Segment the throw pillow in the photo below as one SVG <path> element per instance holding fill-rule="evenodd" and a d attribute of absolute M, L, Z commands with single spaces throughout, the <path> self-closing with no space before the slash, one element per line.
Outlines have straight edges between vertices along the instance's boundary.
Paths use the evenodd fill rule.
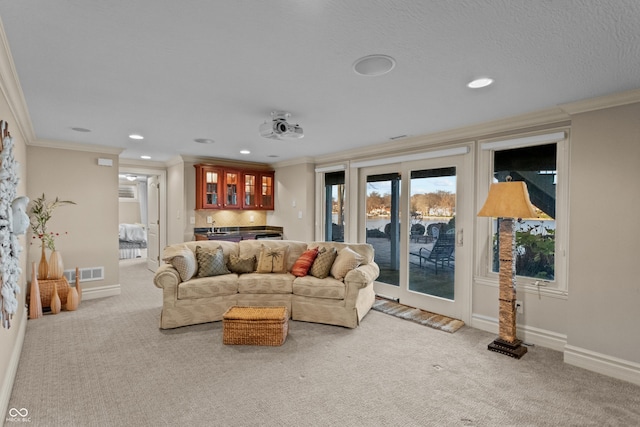
<path fill-rule="evenodd" d="M 329 276 L 329 274 L 334 261 L 337 255 L 337 252 L 335 248 L 321 248 L 309 272 L 309 274 L 317 278 L 323 279 Z"/>
<path fill-rule="evenodd" d="M 268 248 L 263 245 L 258 260 L 257 273 L 286 273 L 287 247 L 275 248 Z"/>
<path fill-rule="evenodd" d="M 318 248 L 313 248 L 307 250 L 297 259 L 292 268 L 291 272 L 294 276 L 301 277 L 306 276 L 318 254 Z"/>
<path fill-rule="evenodd" d="M 240 274 L 247 273 L 252 273 L 255 269 L 255 265 L 256 257 L 252 256 L 248 258 L 242 258 L 235 254 L 231 254 L 229 260 L 228 264 L 228 268 L 234 273 Z"/>
<path fill-rule="evenodd" d="M 170 263 L 178 272 L 182 282 L 190 280 L 196 273 L 198 267 L 194 253 L 185 245 L 175 248 L 168 247 L 165 251 L 163 261 Z"/>
<path fill-rule="evenodd" d="M 221 275 L 230 273 L 225 264 L 223 251 L 221 247 L 217 247 L 216 249 L 210 249 L 197 246 L 196 249 L 196 258 L 198 262 L 198 277 L 207 277 Z"/>
<path fill-rule="evenodd" d="M 345 247 L 338 252 L 335 260 L 331 268 L 331 275 L 338 280 L 342 280 L 350 270 L 358 267 L 362 262 L 364 258 L 360 255 L 348 247 Z"/>

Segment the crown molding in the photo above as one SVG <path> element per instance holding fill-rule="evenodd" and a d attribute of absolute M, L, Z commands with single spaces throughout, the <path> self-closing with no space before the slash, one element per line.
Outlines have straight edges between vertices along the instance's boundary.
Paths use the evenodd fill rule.
<path fill-rule="evenodd" d="M 316 164 L 316 159 L 312 157 L 304 156 L 306 157 L 301 157 L 293 159 L 283 161 L 270 164 L 272 168 L 280 168 L 284 167 L 295 166 L 305 164 Z"/>
<path fill-rule="evenodd" d="M 35 139 L 35 131 L 34 131 L 24 95 L 19 80 L 1 19 L 0 20 L 0 90 L 6 99 L 10 109 L 16 121 L 15 126 L 23 138 L 26 144 Z"/>
<path fill-rule="evenodd" d="M 119 156 L 124 150 L 124 148 L 116 147 L 110 147 L 98 145 L 86 144 L 66 141 L 42 139 L 38 139 L 30 142 L 28 145 L 37 147 L 61 149 L 89 152 L 108 154 L 116 155 Z"/>
<path fill-rule="evenodd" d="M 557 107 L 541 110 L 526 114 L 463 127 L 435 133 L 409 137 L 395 141 L 389 141 L 360 148 L 341 152 L 315 158 L 316 164 L 324 164 L 348 160 L 361 160 L 375 156 L 396 155 L 400 153 L 423 150 L 427 147 L 433 147 L 444 144 L 467 142 L 503 133 L 517 131 L 544 125 L 556 125 L 567 121 L 571 118 L 566 112 Z"/>
<path fill-rule="evenodd" d="M 177 155 L 164 162 L 165 167 L 171 167 L 179 165 L 186 163 L 185 162 L 184 156 Z"/>
<path fill-rule="evenodd" d="M 165 163 L 157 161 L 145 160 L 134 159 L 126 158 L 119 158 L 119 167 L 135 167 L 150 168 L 155 169 L 164 170 L 167 165 Z"/>
<path fill-rule="evenodd" d="M 231 167 L 259 170 L 264 170 L 269 168 L 272 166 L 266 163 L 243 161 L 229 159 L 186 155 L 185 154 L 179 156 L 184 163 L 203 164 L 217 165 Z M 168 160 L 171 161 L 176 158 Z"/>
<path fill-rule="evenodd" d="M 640 89 L 636 89 L 602 96 L 559 105 L 560 108 L 571 115 L 592 111 L 625 105 L 640 102 Z"/>

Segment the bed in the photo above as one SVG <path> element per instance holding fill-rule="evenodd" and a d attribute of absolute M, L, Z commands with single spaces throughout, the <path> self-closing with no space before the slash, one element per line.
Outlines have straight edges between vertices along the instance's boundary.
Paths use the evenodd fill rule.
<path fill-rule="evenodd" d="M 119 224 L 119 248 L 120 252 L 119 259 L 125 259 L 140 258 L 142 254 L 141 250 L 147 248 L 147 237 L 144 225 L 140 224 Z"/>

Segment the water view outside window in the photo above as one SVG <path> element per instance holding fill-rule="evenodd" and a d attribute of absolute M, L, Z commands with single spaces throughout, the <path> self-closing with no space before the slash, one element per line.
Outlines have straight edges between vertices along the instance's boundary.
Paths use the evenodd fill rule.
<path fill-rule="evenodd" d="M 527 185 L 531 201 L 538 213 L 539 219 L 521 219 L 516 222 L 516 275 L 521 276 L 551 281 L 555 280 L 555 235 L 556 227 L 557 143 L 498 151 L 494 152 L 494 182 L 505 182 L 507 176 L 511 176 L 514 181 L 524 181 Z M 497 273 L 499 264 L 498 255 L 498 220 L 493 220 L 493 248 L 492 271 Z"/>

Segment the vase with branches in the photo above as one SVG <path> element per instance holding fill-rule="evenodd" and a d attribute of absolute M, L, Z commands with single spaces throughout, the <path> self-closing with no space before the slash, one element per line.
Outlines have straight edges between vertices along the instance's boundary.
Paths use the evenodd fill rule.
<path fill-rule="evenodd" d="M 33 238 L 39 238 L 41 241 L 41 258 L 38 272 L 38 276 L 42 279 L 48 278 L 48 264 L 46 258 L 46 253 L 45 249 L 50 249 L 52 252 L 55 251 L 55 240 L 61 233 L 57 233 L 49 232 L 47 228 L 48 223 L 51 219 L 55 209 L 63 205 L 76 204 L 75 202 L 67 200 L 61 200 L 57 197 L 52 201 L 47 201 L 44 193 L 33 201 L 30 211 L 30 221 Z"/>

